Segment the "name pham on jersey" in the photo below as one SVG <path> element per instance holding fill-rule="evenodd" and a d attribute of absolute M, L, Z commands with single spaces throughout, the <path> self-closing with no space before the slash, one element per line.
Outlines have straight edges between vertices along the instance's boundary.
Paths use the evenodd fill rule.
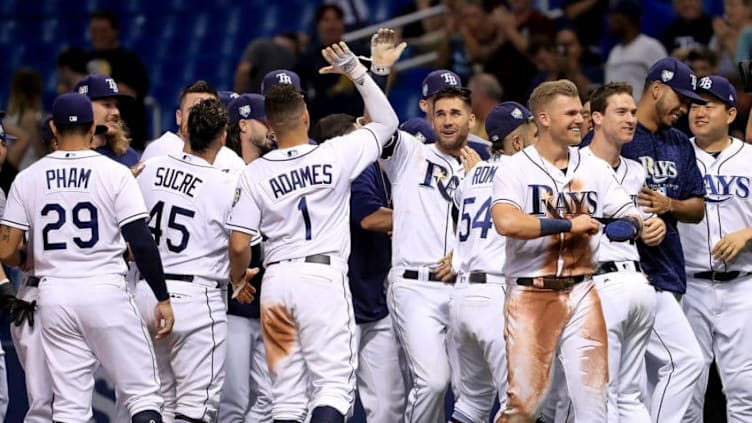
<path fill-rule="evenodd" d="M 314 185 L 328 185 L 332 184 L 332 164 L 317 164 L 292 170 L 287 173 L 280 174 L 268 181 L 276 199 L 298 189 L 304 188 Z"/>
<path fill-rule="evenodd" d="M 194 190 L 204 182 L 201 179 L 189 173 L 179 170 L 163 167 L 159 167 L 156 172 L 154 186 L 157 187 L 162 187 L 177 191 L 192 198 L 194 197 Z"/>
<path fill-rule="evenodd" d="M 46 171 L 47 190 L 58 189 L 83 188 L 87 189 L 91 173 L 91 169 L 79 168 L 62 168 L 60 169 L 50 169 Z"/>

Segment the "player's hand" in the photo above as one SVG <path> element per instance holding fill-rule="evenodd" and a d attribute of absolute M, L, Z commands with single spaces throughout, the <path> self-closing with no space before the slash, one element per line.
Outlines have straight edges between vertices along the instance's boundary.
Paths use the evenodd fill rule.
<path fill-rule="evenodd" d="M 747 245 L 750 240 L 750 231 L 746 229 L 728 234 L 721 239 L 713 248 L 711 252 L 715 260 L 722 261 L 729 261 L 734 259 Z"/>
<path fill-rule="evenodd" d="M 371 71 L 377 75 L 388 75 L 392 66 L 399 58 L 407 45 L 405 42 L 396 45 L 398 38 L 396 33 L 393 29 L 387 28 L 379 28 L 377 32 L 371 37 Z"/>
<path fill-rule="evenodd" d="M 132 167 L 130 169 L 134 177 L 138 177 L 141 174 L 145 167 L 145 163 L 141 162 L 138 163 Z"/>
<path fill-rule="evenodd" d="M 345 42 L 341 41 L 327 47 L 322 50 L 322 56 L 331 65 L 322 68 L 318 71 L 321 74 L 336 73 L 345 75 L 354 81 L 360 80 L 367 72 L 365 66 L 361 64 L 359 60 L 350 50 Z"/>
<path fill-rule="evenodd" d="M 236 300 L 242 304 L 251 303 L 255 298 L 256 289 L 248 282 L 257 275 L 260 270 L 259 268 L 248 268 L 242 278 L 238 281 L 231 281 L 231 285 L 233 289 L 231 298 Z"/>
<path fill-rule="evenodd" d="M 641 234 L 641 238 L 644 243 L 649 246 L 656 246 L 662 242 L 666 234 L 666 226 L 664 220 L 656 216 L 643 221 L 643 229 Z"/>
<path fill-rule="evenodd" d="M 481 158 L 477 152 L 472 148 L 468 146 L 464 146 L 460 151 L 460 160 L 467 175 L 470 171 L 475 165 L 481 161 Z"/>
<path fill-rule="evenodd" d="M 14 297 L 5 299 L 5 307 L 10 321 L 17 326 L 21 326 L 25 322 L 27 322 L 29 326 L 33 328 L 34 324 L 34 315 L 36 308 L 36 300 L 30 302 Z"/>
<path fill-rule="evenodd" d="M 571 220 L 572 225 L 570 233 L 574 235 L 580 235 L 584 234 L 593 235 L 597 234 L 600 230 L 600 225 L 598 221 L 594 219 L 590 216 L 585 214 L 581 214 L 572 219 Z"/>
<path fill-rule="evenodd" d="M 638 205 L 642 207 L 646 213 L 654 213 L 659 215 L 671 212 L 672 206 L 670 198 L 645 186 L 644 185 L 638 195 Z"/>
<path fill-rule="evenodd" d="M 157 332 L 155 338 L 160 339 L 168 335 L 172 331 L 174 324 L 174 316 L 170 301 L 169 299 L 159 302 L 155 308 L 155 320 Z"/>
<path fill-rule="evenodd" d="M 437 264 L 435 271 L 436 276 L 443 282 L 450 282 L 454 279 L 455 275 L 452 269 L 451 265 L 453 252 L 451 252 L 440 259 Z"/>

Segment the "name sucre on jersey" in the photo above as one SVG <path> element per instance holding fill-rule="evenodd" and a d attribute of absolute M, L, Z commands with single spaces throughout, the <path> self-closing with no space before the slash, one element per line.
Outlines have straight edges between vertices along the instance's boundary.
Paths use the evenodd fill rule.
<path fill-rule="evenodd" d="M 157 190 L 166 190 L 179 193 L 187 196 L 193 198 L 203 182 L 201 179 L 190 173 L 182 170 L 165 167 L 159 167 L 156 171 L 153 187 Z"/>

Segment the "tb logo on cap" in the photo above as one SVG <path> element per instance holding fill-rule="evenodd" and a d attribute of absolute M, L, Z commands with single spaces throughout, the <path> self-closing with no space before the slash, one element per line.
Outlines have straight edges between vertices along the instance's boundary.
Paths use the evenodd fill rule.
<path fill-rule="evenodd" d="M 706 90 L 710 90 L 712 86 L 712 80 L 708 77 L 704 77 L 700 79 L 699 83 L 699 87 Z"/>
<path fill-rule="evenodd" d="M 450 73 L 442 73 L 441 76 L 445 83 L 452 86 L 457 86 L 458 82 L 455 76 Z"/>
<path fill-rule="evenodd" d="M 105 80 L 108 85 L 109 89 L 110 89 L 114 92 L 119 92 L 116 82 L 111 78 L 106 78 L 106 80 Z"/>
<path fill-rule="evenodd" d="M 284 84 L 291 84 L 293 83 L 292 79 L 288 74 L 284 73 L 277 73 L 276 76 L 278 80 L 279 83 Z"/>

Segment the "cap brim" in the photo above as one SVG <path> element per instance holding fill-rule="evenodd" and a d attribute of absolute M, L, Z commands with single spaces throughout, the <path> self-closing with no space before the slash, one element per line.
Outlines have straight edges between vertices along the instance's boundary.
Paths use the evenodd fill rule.
<path fill-rule="evenodd" d="M 95 135 L 99 135 L 104 134 L 108 131 L 108 127 L 104 125 L 95 125 Z"/>
<path fill-rule="evenodd" d="M 135 101 L 135 97 L 126 94 L 118 93 L 120 94 L 115 94 L 103 96 L 95 97 L 90 97 L 90 100 L 94 101 L 97 100 L 107 99 L 112 98 L 117 99 L 122 102 L 131 102 Z"/>
<path fill-rule="evenodd" d="M 711 91 L 700 88 L 698 88 L 698 92 L 702 93 L 707 94 L 721 102 L 731 107 L 736 107 L 736 105 L 731 103 L 728 99 L 723 98 L 720 96 Z"/>
<path fill-rule="evenodd" d="M 683 89 L 675 88 L 671 88 L 676 92 L 689 99 L 694 103 L 701 104 L 706 104 L 706 101 L 698 95 L 697 94 L 696 92 Z"/>
<path fill-rule="evenodd" d="M 19 138 L 11 134 L 7 133 L 5 133 L 4 137 L 1 137 L 6 141 L 12 141 L 17 139 Z"/>

